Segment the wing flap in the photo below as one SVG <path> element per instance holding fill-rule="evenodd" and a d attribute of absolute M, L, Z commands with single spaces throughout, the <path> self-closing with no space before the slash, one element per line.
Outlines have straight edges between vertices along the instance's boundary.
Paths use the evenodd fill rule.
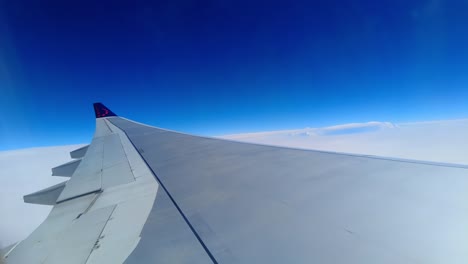
<path fill-rule="evenodd" d="M 90 194 L 65 202 L 57 204 L 54 206 L 44 222 L 25 239 L 18 244 L 8 257 L 8 263 L 32 263 L 45 263 L 46 258 L 55 250 L 60 250 L 59 245 L 57 245 L 57 240 L 62 239 L 60 235 L 70 228 L 71 224 L 81 217 L 78 217 L 86 212 L 98 195 Z M 69 239 L 73 239 L 72 237 L 68 237 Z"/>
<path fill-rule="evenodd" d="M 58 202 L 60 202 L 78 197 L 85 194 L 101 191 L 106 188 L 122 184 L 130 183 L 135 180 L 129 164 L 128 158 L 124 150 L 119 134 L 114 132 L 107 123 L 106 118 L 98 118 L 96 121 L 96 131 L 92 143 L 88 146 L 86 154 L 76 168 L 71 178 L 66 185 L 63 191 L 58 198 Z"/>
<path fill-rule="evenodd" d="M 103 152 L 103 137 L 97 137 L 99 138 L 94 138 L 85 156 L 66 185 L 56 202 L 60 202 L 84 195 L 89 193 L 96 192 L 101 190 L 101 183 Z"/>
<path fill-rule="evenodd" d="M 64 264 L 62 263 L 77 264 L 86 263 L 93 250 L 98 249 L 99 241 L 100 236 L 115 208 L 115 206 L 110 206 L 104 208 L 98 209 L 85 214 L 71 224 L 69 228 L 65 230 L 57 241 L 57 249 L 52 251 L 50 255 L 46 258 L 45 263 L 56 264 Z"/>

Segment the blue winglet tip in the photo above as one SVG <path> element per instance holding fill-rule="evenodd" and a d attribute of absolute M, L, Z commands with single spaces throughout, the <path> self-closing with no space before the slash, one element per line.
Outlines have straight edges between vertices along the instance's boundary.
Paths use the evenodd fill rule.
<path fill-rule="evenodd" d="M 104 105 L 102 103 L 98 102 L 93 104 L 95 113 L 95 117 L 98 118 L 114 116 L 118 116 L 116 114 L 109 109 Z"/>

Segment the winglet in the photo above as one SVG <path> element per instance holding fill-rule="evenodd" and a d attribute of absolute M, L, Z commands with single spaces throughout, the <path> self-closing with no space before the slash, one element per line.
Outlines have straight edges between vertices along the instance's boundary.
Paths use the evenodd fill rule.
<path fill-rule="evenodd" d="M 113 116 L 117 116 L 117 115 L 101 103 L 94 103 L 93 106 L 94 106 L 95 114 L 96 118 L 106 117 Z"/>

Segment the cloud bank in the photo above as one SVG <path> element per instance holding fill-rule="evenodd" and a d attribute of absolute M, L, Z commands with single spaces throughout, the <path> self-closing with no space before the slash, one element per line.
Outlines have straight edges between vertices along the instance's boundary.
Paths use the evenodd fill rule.
<path fill-rule="evenodd" d="M 387 122 L 354 123 L 321 128 L 313 128 L 240 134 L 221 136 L 223 138 L 247 142 L 290 147 L 372 155 L 451 163 L 468 164 L 468 119 L 457 120 L 405 123 L 394 124 Z"/>

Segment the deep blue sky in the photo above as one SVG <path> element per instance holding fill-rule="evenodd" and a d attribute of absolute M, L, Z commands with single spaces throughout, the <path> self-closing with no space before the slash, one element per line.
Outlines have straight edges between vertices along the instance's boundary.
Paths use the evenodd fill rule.
<path fill-rule="evenodd" d="M 37 146 L 90 142 L 94 128 L 92 102 L 101 101 L 118 114 L 148 124 L 197 134 L 210 135 L 321 126 L 374 120 L 395 122 L 463 118 L 468 116 L 468 1 L 346 0 L 300 1 L 245 1 L 239 0 L 195 1 L 94 1 L 0 0 L 0 150 Z"/>

